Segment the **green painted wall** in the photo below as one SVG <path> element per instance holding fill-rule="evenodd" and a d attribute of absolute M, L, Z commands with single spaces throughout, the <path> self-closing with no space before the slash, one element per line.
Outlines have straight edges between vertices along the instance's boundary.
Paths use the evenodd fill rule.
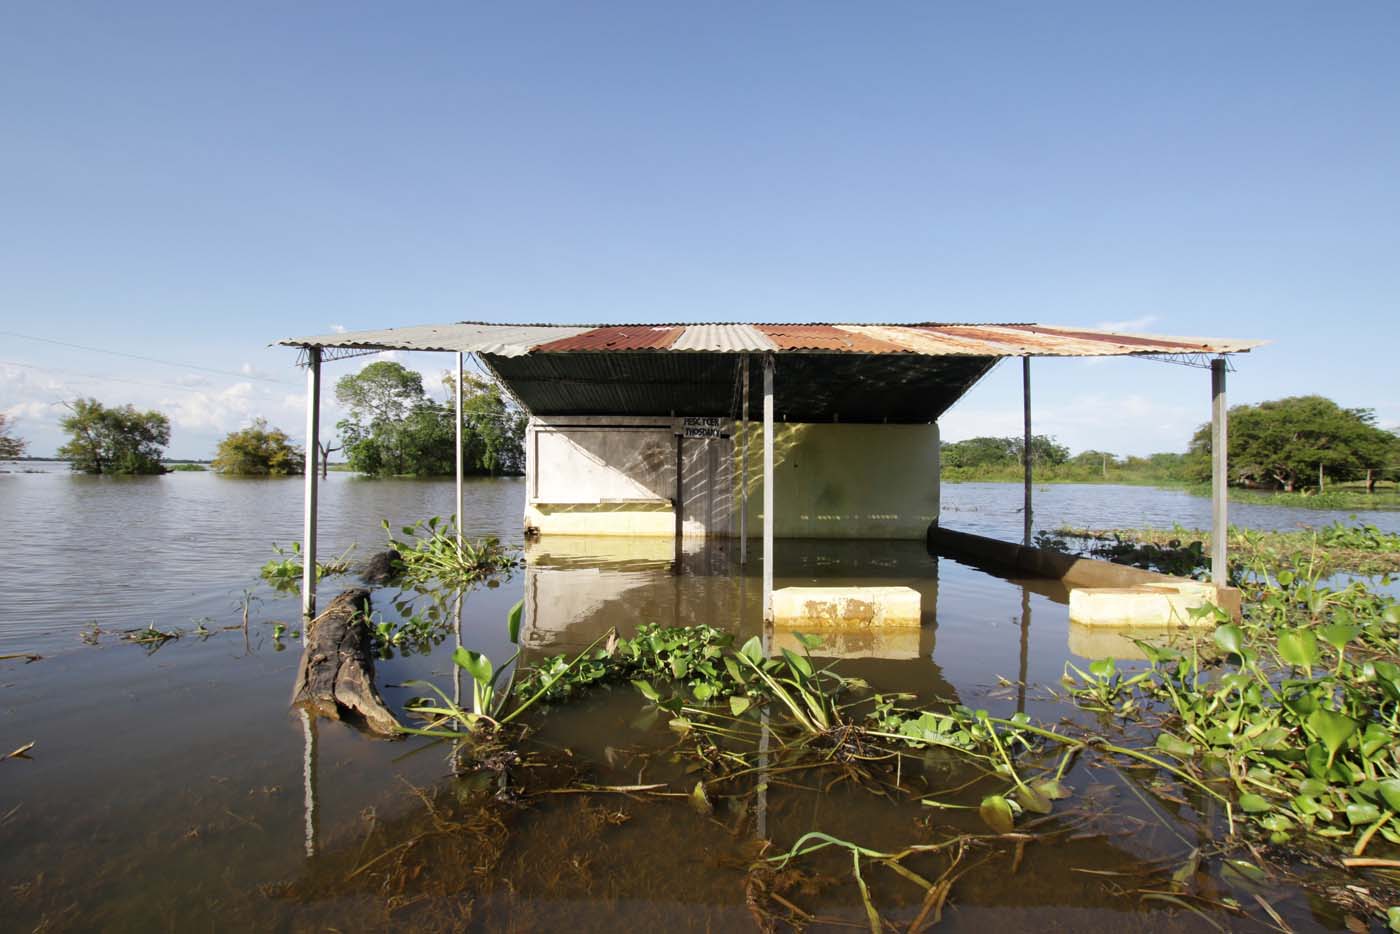
<path fill-rule="evenodd" d="M 776 538 L 857 538 L 922 540 L 939 512 L 939 431 L 937 425 L 783 424 L 775 425 L 774 514 Z M 748 536 L 756 538 L 762 535 L 762 425 L 750 422 L 748 461 Z M 736 426 L 735 447 L 736 511 L 739 500 L 742 425 Z"/>

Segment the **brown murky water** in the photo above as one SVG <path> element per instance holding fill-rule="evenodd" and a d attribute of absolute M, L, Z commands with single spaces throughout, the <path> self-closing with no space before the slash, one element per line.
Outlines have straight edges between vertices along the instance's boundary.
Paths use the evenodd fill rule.
<path fill-rule="evenodd" d="M 298 482 L 241 483 L 197 474 L 115 484 L 57 475 L 0 478 L 0 502 L 8 536 L 7 604 L 0 612 L 0 652 L 37 651 L 42 661 L 0 660 L 0 754 L 33 740 L 30 758 L 0 761 L 0 927 L 10 930 L 341 930 L 400 929 L 743 930 L 779 916 L 820 928 L 867 925 L 848 853 L 828 849 L 781 870 L 754 872 L 753 865 L 816 830 L 883 852 L 986 833 L 974 811 L 929 808 L 908 797 L 875 795 L 829 770 L 753 779 L 714 788 L 712 813 L 701 813 L 685 796 L 695 777 L 670 751 L 678 740 L 630 688 L 605 690 L 540 716 L 502 802 L 494 774 L 462 774 L 441 742 L 372 740 L 337 722 L 308 723 L 286 705 L 300 645 L 292 636 L 272 637 L 277 620 L 295 629 L 296 598 L 275 594 L 255 578 L 272 540 L 289 541 L 299 527 Z M 1282 884 L 1229 878 L 1208 858 L 1199 884 L 1217 901 L 1236 900 L 1247 914 L 1141 897 L 1164 886 L 1197 845 L 1201 816 L 1172 788 L 1165 800 L 1145 792 L 1152 776 L 1085 759 L 1066 777 L 1075 794 L 1026 841 L 977 841 L 908 858 L 906 868 L 928 880 L 957 875 L 941 915 L 944 927 L 1064 930 L 1198 930 L 1268 928 L 1258 894 L 1295 930 L 1343 929 L 1341 914 Z M 1104 651 L 1067 623 L 1064 592 L 1052 582 L 1009 580 L 929 554 L 918 544 L 782 542 L 775 571 L 779 586 L 817 580 L 911 585 L 923 595 L 923 626 L 906 636 L 839 646 L 841 670 L 879 687 L 1054 722 L 1075 712 L 1051 695 L 1066 662 Z M 462 614 L 462 641 L 499 659 L 507 654 L 503 618 L 516 599 L 526 600 L 525 641 L 533 657 L 579 648 L 610 627 L 704 622 L 733 629 L 743 638 L 760 631 L 756 560 L 743 575 L 725 545 L 688 553 L 678 576 L 666 543 L 550 542 L 529 549 L 527 567 L 499 587 L 471 593 Z M 380 517 L 395 525 L 450 509 L 450 483 L 366 483 L 333 476 L 323 497 L 327 551 L 378 549 Z M 946 803 L 974 803 L 990 789 L 947 758 L 911 755 L 898 763 L 900 781 Z M 415 691 L 400 684 L 421 677 L 452 689 L 451 637 L 434 651 L 383 661 L 378 677 L 395 712 Z M 472 484 L 470 532 L 513 537 L 523 488 L 510 480 Z M 924 889 L 884 866 L 866 864 L 865 879 L 883 918 L 903 929 L 924 910 Z M 545 793 L 580 784 L 664 784 L 679 795 Z M 121 640 L 121 630 L 148 625 L 185 632 L 155 650 Z M 377 592 L 375 612 L 395 618 L 395 592 Z M 247 639 L 239 626 L 244 597 L 253 598 Z"/>

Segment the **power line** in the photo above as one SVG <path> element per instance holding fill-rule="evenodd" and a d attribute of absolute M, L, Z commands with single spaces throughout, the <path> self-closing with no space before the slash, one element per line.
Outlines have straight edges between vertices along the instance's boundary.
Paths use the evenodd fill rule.
<path fill-rule="evenodd" d="M 45 372 L 72 375 L 84 380 L 103 382 L 111 381 L 154 388 L 171 389 L 181 391 L 201 393 L 212 391 L 207 387 L 201 387 L 136 380 L 120 377 L 90 374 L 82 371 L 62 368 L 42 366 L 14 361 L 0 360 L 0 365 L 21 367 Z M 45 391 L 54 392 L 50 388 Z"/>
<path fill-rule="evenodd" d="M 48 338 L 22 334 L 10 331 L 0 331 L 2 335 L 52 344 L 92 352 L 124 357 L 137 360 L 180 368 L 198 370 L 226 376 L 232 376 L 242 380 L 256 380 L 286 386 L 297 385 L 289 381 L 224 370 L 182 362 L 172 361 L 131 353 L 94 347 Z"/>

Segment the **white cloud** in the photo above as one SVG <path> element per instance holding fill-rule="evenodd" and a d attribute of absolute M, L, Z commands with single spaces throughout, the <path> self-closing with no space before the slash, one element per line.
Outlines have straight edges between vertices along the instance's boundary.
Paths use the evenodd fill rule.
<path fill-rule="evenodd" d="M 337 324 L 331 324 L 330 328 L 333 333 L 340 334 L 346 333 L 346 329 L 343 325 Z"/>
<path fill-rule="evenodd" d="M 1097 327 L 1102 330 L 1125 332 L 1138 332 L 1145 331 L 1159 320 L 1158 316 L 1149 314 L 1137 318 L 1125 320 L 1100 322 Z"/>

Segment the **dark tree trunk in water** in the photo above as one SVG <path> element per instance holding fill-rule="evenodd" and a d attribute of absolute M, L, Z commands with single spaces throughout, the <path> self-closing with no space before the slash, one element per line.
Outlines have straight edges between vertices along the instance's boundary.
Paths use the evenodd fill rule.
<path fill-rule="evenodd" d="M 1374 494 L 1375 490 L 1375 482 L 1374 469 L 1368 468 L 1367 470 L 1366 485 L 1366 492 L 1369 494 Z"/>
<path fill-rule="evenodd" d="M 361 588 L 344 590 L 307 628 L 307 638 L 293 693 L 292 704 L 303 706 L 316 714 L 339 720 L 347 712 L 358 716 L 371 732 L 396 736 L 398 722 L 385 706 L 374 685 L 372 642 L 366 621 L 370 599 L 369 591 Z"/>

